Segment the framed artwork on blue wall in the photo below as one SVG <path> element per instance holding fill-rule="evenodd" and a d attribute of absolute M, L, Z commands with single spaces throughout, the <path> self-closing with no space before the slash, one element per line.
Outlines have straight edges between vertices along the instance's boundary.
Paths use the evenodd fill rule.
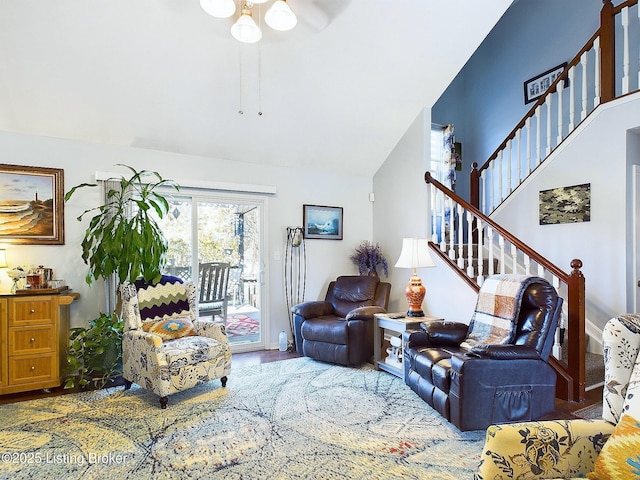
<path fill-rule="evenodd" d="M 551 85 L 564 70 L 567 66 L 567 62 L 565 62 L 524 82 L 524 103 L 526 104 L 532 102 L 544 94 Z M 569 84 L 569 80 L 565 78 L 564 83 L 565 89 Z"/>

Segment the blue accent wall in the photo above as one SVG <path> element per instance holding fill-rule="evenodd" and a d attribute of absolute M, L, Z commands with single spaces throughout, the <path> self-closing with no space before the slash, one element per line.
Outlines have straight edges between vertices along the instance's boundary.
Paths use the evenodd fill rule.
<path fill-rule="evenodd" d="M 523 82 L 573 58 L 598 28 L 602 0 L 516 0 L 506 12 L 432 108 L 432 122 L 439 124 L 454 123 L 456 141 L 462 143 L 463 170 L 457 172 L 457 194 L 469 200 L 469 176 L 473 161 L 482 165 L 500 144 L 531 107 L 533 103 L 524 105 Z M 455 31 L 455 21 L 452 35 L 465 33 Z"/>

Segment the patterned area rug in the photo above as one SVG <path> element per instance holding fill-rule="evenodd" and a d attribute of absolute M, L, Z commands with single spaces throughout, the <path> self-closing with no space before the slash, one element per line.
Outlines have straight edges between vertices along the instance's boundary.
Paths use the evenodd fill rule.
<path fill-rule="evenodd" d="M 235 314 L 229 314 L 227 317 L 226 328 L 226 332 L 229 337 L 240 336 L 245 336 L 254 334 L 258 334 L 260 325 L 258 321 L 250 316 L 242 313 Z"/>
<path fill-rule="evenodd" d="M 129 392 L 117 387 L 94 392 L 66 395 L 0 406 L 1 423 L 0 432 L 0 477 L 4 479 L 101 479 L 105 478 L 160 479 L 211 478 L 246 480 L 263 479 L 459 479 L 472 478 L 483 446 L 485 431 L 461 432 L 445 421 L 395 376 L 374 370 L 371 366 L 348 368 L 320 363 L 304 357 L 256 366 L 234 368 L 225 389 L 216 381 L 171 396 L 167 410 L 159 409 L 157 397 L 134 385 Z"/>

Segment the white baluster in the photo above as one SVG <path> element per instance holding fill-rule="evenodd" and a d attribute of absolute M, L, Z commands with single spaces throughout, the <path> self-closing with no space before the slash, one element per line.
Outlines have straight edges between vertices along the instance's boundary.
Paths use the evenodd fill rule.
<path fill-rule="evenodd" d="M 575 126 L 575 87 L 574 89 L 575 81 L 575 66 L 572 66 L 568 72 L 569 84 L 569 96 L 570 94 L 569 103 L 569 122 L 568 133 L 572 132 Z"/>
<path fill-rule="evenodd" d="M 552 122 L 552 94 L 547 95 L 545 103 L 546 103 L 547 113 L 546 142 L 546 153 L 545 158 L 550 154 L 552 149 L 551 134 L 552 130 L 551 126 Z"/>
<path fill-rule="evenodd" d="M 484 245 L 483 228 L 483 224 L 482 222 L 478 217 L 477 222 L 477 236 L 478 240 L 477 249 L 477 253 L 478 273 L 476 281 L 481 286 L 483 282 L 484 278 L 484 272 L 483 253 Z"/>
<path fill-rule="evenodd" d="M 540 264 L 538 264 L 538 270 L 537 275 L 540 277 L 544 277 L 544 267 Z"/>
<path fill-rule="evenodd" d="M 587 63 L 587 54 L 585 51 L 581 56 L 581 63 L 583 75 L 582 76 L 582 99 L 581 122 L 585 119 L 587 115 L 588 102 L 587 91 L 587 80 L 588 76 Z"/>
<path fill-rule="evenodd" d="M 445 196 L 443 192 L 438 191 L 440 198 L 439 206 L 440 208 L 440 221 L 441 225 L 440 230 L 441 230 L 440 241 L 440 249 L 442 253 L 446 252 L 446 238 L 447 232 L 446 217 L 445 215 L 447 198 Z"/>
<path fill-rule="evenodd" d="M 509 138 L 506 148 L 508 149 L 507 154 L 507 162 L 508 160 L 507 169 L 507 195 L 505 195 L 505 199 L 513 190 L 512 175 L 512 142 Z"/>
<path fill-rule="evenodd" d="M 595 53 L 594 69 L 595 73 L 595 80 L 594 85 L 595 89 L 594 100 L 594 109 L 600 104 L 601 96 L 601 85 L 600 81 L 601 75 L 601 64 L 600 37 L 595 37 L 593 49 Z"/>
<path fill-rule="evenodd" d="M 487 209 L 487 194 L 486 196 L 487 188 L 487 169 L 483 170 L 480 176 L 481 180 L 482 190 L 482 203 L 481 201 L 482 206 L 481 210 L 484 214 L 488 214 Z"/>
<path fill-rule="evenodd" d="M 495 274 L 494 263 L 494 248 L 493 231 L 492 227 L 488 225 L 487 228 L 487 245 L 489 250 L 488 255 L 488 275 L 491 275 Z"/>
<path fill-rule="evenodd" d="M 458 232 L 457 239 L 458 249 L 457 264 L 460 269 L 464 269 L 464 255 L 463 251 L 464 247 L 464 230 L 463 226 L 464 220 L 463 221 L 464 213 L 463 208 L 460 204 L 456 204 L 456 209 L 458 221 Z"/>
<path fill-rule="evenodd" d="M 527 169 L 526 167 L 527 177 L 531 172 L 531 116 L 526 119 L 525 125 L 527 138 L 526 141 L 526 155 Z"/>
<path fill-rule="evenodd" d="M 497 161 L 498 161 L 498 170 L 499 168 L 498 175 L 498 205 L 494 205 L 494 209 L 501 204 L 504 199 L 503 190 L 503 186 L 504 156 L 503 154 L 504 150 L 500 150 Z"/>
<path fill-rule="evenodd" d="M 530 275 L 531 273 L 530 267 L 531 265 L 530 258 L 528 255 L 524 254 L 523 255 L 523 261 L 525 273 L 526 275 Z"/>
<path fill-rule="evenodd" d="M 434 188 L 432 184 L 429 184 L 429 196 L 431 204 L 430 203 L 431 223 L 431 241 L 435 244 L 439 243 L 438 239 L 437 222 L 437 211 L 436 194 L 437 190 Z"/>
<path fill-rule="evenodd" d="M 449 198 L 450 207 L 449 228 L 449 257 L 451 260 L 455 260 L 455 225 L 454 216 L 455 218 L 456 205 L 453 199 Z"/>
<path fill-rule="evenodd" d="M 558 112 L 557 119 L 557 137 L 556 146 L 562 142 L 563 138 L 563 99 L 564 83 L 564 79 L 557 84 L 558 103 L 557 112 Z"/>
<path fill-rule="evenodd" d="M 562 354 L 562 346 L 560 341 L 561 333 L 561 328 L 559 323 L 558 325 L 555 332 L 554 333 L 554 343 L 552 349 L 552 354 L 556 359 L 561 360 L 563 355 Z M 562 318 L 562 314 L 561 312 L 561 316 Z"/>
<path fill-rule="evenodd" d="M 467 247 L 468 251 L 467 260 L 467 274 L 470 278 L 474 278 L 474 272 L 473 261 L 474 257 L 473 248 L 473 224 L 474 218 L 469 211 L 466 211 L 467 221 Z"/>
<path fill-rule="evenodd" d="M 622 10 L 623 43 L 623 67 L 622 90 L 622 94 L 627 94 L 629 91 L 629 67 L 630 63 L 629 54 L 629 7 L 624 7 Z"/>
<path fill-rule="evenodd" d="M 522 172 L 522 168 L 521 161 L 522 163 L 521 146 L 521 137 L 522 129 L 518 129 L 516 133 L 517 155 L 516 154 L 517 164 L 517 173 L 518 185 L 523 182 Z"/>
<path fill-rule="evenodd" d="M 512 273 L 517 274 L 518 272 L 517 253 L 517 249 L 515 245 L 511 244 L 510 248 L 510 252 L 512 259 Z"/>
<path fill-rule="evenodd" d="M 542 107 L 538 106 L 535 111 L 536 121 L 536 168 L 540 164 L 542 160 L 541 147 L 541 108 Z"/>
<path fill-rule="evenodd" d="M 506 261 L 505 242 L 505 238 L 500 235 L 499 234 L 498 239 L 500 251 L 500 273 L 505 275 L 506 271 Z"/>
<path fill-rule="evenodd" d="M 490 162 L 490 171 L 489 178 L 491 183 L 490 186 L 490 203 L 489 208 L 486 213 L 488 216 L 492 212 L 495 206 L 495 197 L 496 179 L 495 168 L 496 158 Z"/>

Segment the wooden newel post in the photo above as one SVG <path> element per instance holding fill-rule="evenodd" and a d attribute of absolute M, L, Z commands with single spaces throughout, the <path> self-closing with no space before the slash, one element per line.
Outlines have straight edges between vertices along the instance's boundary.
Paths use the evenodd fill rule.
<path fill-rule="evenodd" d="M 614 7 L 611 0 L 603 0 L 603 6 L 600 17 L 600 50 L 601 70 L 600 74 L 601 96 L 601 103 L 605 103 L 615 98 L 615 17 L 613 11 Z"/>
<path fill-rule="evenodd" d="M 585 329 L 585 279 L 580 269 L 583 265 L 581 259 L 574 259 L 571 263 L 572 270 L 568 280 L 568 320 L 567 325 L 568 337 L 567 341 L 568 349 L 568 363 L 567 367 L 573 382 L 573 387 L 569 393 L 569 401 L 576 401 L 581 403 L 585 401 L 585 389 L 586 385 L 585 374 L 585 360 L 586 352 Z"/>

